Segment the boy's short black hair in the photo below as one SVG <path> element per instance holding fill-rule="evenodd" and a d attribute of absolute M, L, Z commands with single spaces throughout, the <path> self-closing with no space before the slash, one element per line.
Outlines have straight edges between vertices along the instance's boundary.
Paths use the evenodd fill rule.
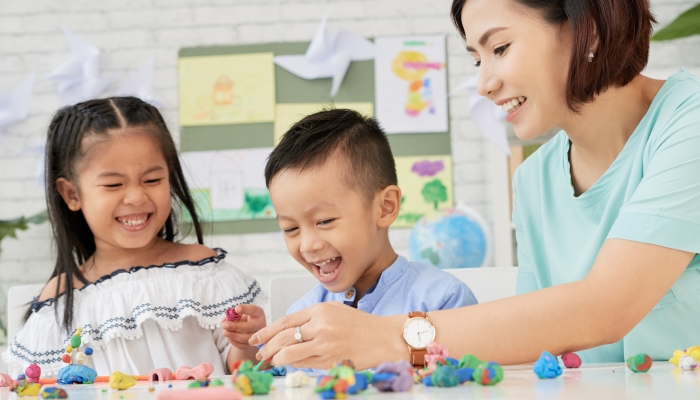
<path fill-rule="evenodd" d="M 366 117 L 356 111 L 347 109 L 327 109 L 303 118 L 290 128 L 270 155 L 265 170 L 266 185 L 268 189 L 273 178 L 278 172 L 291 168 L 305 169 L 323 165 L 330 156 L 337 152 L 344 157 L 347 164 L 346 181 L 349 186 L 362 194 L 369 203 L 379 191 L 391 185 L 397 185 L 397 176 L 395 164 L 388 138 L 374 118 Z"/>

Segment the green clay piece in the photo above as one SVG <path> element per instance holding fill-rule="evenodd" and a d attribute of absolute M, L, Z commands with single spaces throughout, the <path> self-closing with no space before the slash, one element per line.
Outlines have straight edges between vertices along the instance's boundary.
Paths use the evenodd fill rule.
<path fill-rule="evenodd" d="M 459 368 L 461 369 L 467 367 L 472 369 L 476 369 L 479 365 L 483 363 L 484 362 L 480 360 L 476 357 L 470 354 L 466 354 L 460 359 L 459 364 Z"/>
<path fill-rule="evenodd" d="M 334 378 L 330 376 L 324 376 L 318 383 L 318 385 L 313 389 L 317 393 L 332 390 L 333 387 L 338 380 L 337 378 Z"/>
<path fill-rule="evenodd" d="M 250 360 L 245 360 L 239 367 L 239 375 L 244 375 L 249 379 L 253 394 L 268 394 L 271 388 L 273 377 L 271 373 L 267 372 L 259 372 L 255 370 L 255 368 Z"/>
<path fill-rule="evenodd" d="M 75 349 L 78 349 L 81 345 L 81 338 L 78 336 L 76 335 L 71 337 L 70 342 L 71 346 Z"/>
<path fill-rule="evenodd" d="M 192 389 L 197 388 L 197 389 L 202 387 L 200 383 L 201 382 L 196 381 L 192 381 L 188 386 L 189 389 Z"/>
<path fill-rule="evenodd" d="M 355 374 L 355 370 L 352 367 L 340 365 L 336 365 L 328 371 L 328 375 L 337 378 L 347 380 L 354 378 Z"/>
<path fill-rule="evenodd" d="M 210 386 L 224 386 L 224 382 L 217 378 L 215 378 L 215 380 L 214 378 L 210 384 Z"/>

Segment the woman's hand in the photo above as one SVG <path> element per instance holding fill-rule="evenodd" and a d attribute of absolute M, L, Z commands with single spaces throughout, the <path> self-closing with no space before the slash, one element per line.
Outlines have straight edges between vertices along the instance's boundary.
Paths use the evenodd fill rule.
<path fill-rule="evenodd" d="M 291 365 L 298 368 L 311 368 L 326 369 L 343 359 L 351 359 L 359 370 L 373 367 L 384 361 L 404 359 L 408 359 L 407 347 L 400 335 L 406 316 L 380 317 L 363 312 L 337 302 L 328 302 L 314 305 L 296 313 L 284 317 L 256 333 L 250 340 L 251 345 L 265 344 L 256 355 L 258 359 L 271 359 L 274 365 Z M 299 343 L 294 337 L 296 326 L 300 326 L 303 343 Z"/>

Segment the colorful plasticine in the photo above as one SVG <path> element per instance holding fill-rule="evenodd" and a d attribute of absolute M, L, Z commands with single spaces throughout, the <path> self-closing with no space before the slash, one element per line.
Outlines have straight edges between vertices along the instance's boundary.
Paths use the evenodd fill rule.
<path fill-rule="evenodd" d="M 694 358 L 688 355 L 684 355 L 680 360 L 678 366 L 684 370 L 689 371 L 687 370 L 692 370 L 697 369 L 700 363 Z"/>
<path fill-rule="evenodd" d="M 220 387 L 212 388 L 198 389 L 196 398 L 199 400 L 241 400 L 242 396 L 235 390 L 230 388 Z M 158 392 L 155 397 L 156 400 L 191 400 L 193 397 L 192 389 L 181 389 L 177 390 L 166 390 Z"/>
<path fill-rule="evenodd" d="M 0 387 L 11 387 L 13 383 L 13 381 L 9 375 L 2 373 L 0 373 Z"/>
<path fill-rule="evenodd" d="M 214 370 L 214 368 L 212 364 L 208 362 L 204 362 L 197 367 L 191 368 L 187 366 L 182 366 L 178 368 L 175 374 L 177 380 L 197 379 L 204 378 L 208 378 Z"/>
<path fill-rule="evenodd" d="M 627 358 L 626 362 L 629 369 L 635 372 L 647 372 L 651 368 L 652 364 L 652 359 L 646 354 L 641 353 L 634 356 Z"/>
<path fill-rule="evenodd" d="M 562 374 L 562 369 L 559 365 L 557 359 L 550 353 L 546 351 L 543 351 L 539 359 L 535 363 L 533 367 L 534 373 L 541 379 L 550 379 L 558 377 Z"/>
<path fill-rule="evenodd" d="M 374 373 L 372 384 L 380 391 L 387 391 L 402 392 L 410 390 L 414 384 L 412 367 L 407 361 L 403 361 L 391 362 L 387 362 L 379 365 Z"/>
<path fill-rule="evenodd" d="M 109 381 L 109 388 L 117 390 L 125 390 L 135 385 L 137 381 L 136 377 L 129 375 L 124 374 L 118 371 L 111 374 Z"/>
<path fill-rule="evenodd" d="M 319 376 L 316 386 L 314 390 L 321 398 L 326 399 L 345 398 L 350 391 L 355 394 L 362 390 L 365 390 L 368 385 L 367 379 L 365 375 L 356 374 L 354 364 L 349 360 L 344 360 L 334 366 L 328 371 L 328 375 Z M 358 379 L 360 382 L 358 386 Z"/>
<path fill-rule="evenodd" d="M 201 378 L 199 379 L 194 381 L 189 384 L 188 387 L 189 389 L 196 388 L 201 388 L 210 386 L 211 382 L 211 380 L 207 378 Z"/>
<path fill-rule="evenodd" d="M 43 399 L 64 399 L 68 398 L 68 394 L 67 393 L 64 389 L 55 387 L 46 387 L 48 388 L 43 388 L 43 389 L 40 394 Z"/>
<path fill-rule="evenodd" d="M 172 371 L 168 368 L 158 368 L 150 371 L 148 380 L 152 382 L 157 381 L 163 382 L 172 380 L 173 376 Z"/>
<path fill-rule="evenodd" d="M 691 356 L 700 362 L 700 346 L 692 346 L 684 350 L 678 350 L 674 351 L 673 356 L 668 361 L 675 365 L 679 366 L 680 359 L 685 355 Z"/>
<path fill-rule="evenodd" d="M 481 363 L 474 371 L 472 375 L 472 379 L 476 382 L 482 385 L 494 385 L 502 381 L 504 374 L 502 369 L 499 364 L 492 362 L 487 362 L 485 363 Z"/>
<path fill-rule="evenodd" d="M 234 386 L 234 388 L 244 395 L 261 394 L 268 394 L 271 388 L 273 380 L 272 374 L 268 372 L 255 370 L 251 361 L 247 360 L 239 364 L 233 372 L 232 379 Z"/>
<path fill-rule="evenodd" d="M 97 372 L 93 369 L 84 365 L 76 364 L 72 364 L 59 370 L 58 375 L 57 383 L 62 384 L 93 384 L 97 376 Z"/>
<path fill-rule="evenodd" d="M 41 388 L 41 384 L 37 383 L 28 382 L 25 378 L 21 379 L 15 380 L 11 389 L 13 391 L 17 394 L 18 397 L 37 396 Z"/>
<path fill-rule="evenodd" d="M 302 371 L 296 371 L 292 373 L 285 376 L 285 386 L 289 388 L 297 388 L 301 387 L 308 386 L 310 382 L 310 379 L 306 373 Z"/>
<path fill-rule="evenodd" d="M 240 314 L 236 312 L 234 308 L 230 308 L 226 310 L 225 315 L 226 321 L 233 322 L 235 322 L 239 320 L 241 316 Z"/>
<path fill-rule="evenodd" d="M 39 381 L 41 374 L 41 368 L 36 364 L 30 364 L 25 370 L 25 375 L 28 382 L 35 383 L 39 383 Z"/>
<path fill-rule="evenodd" d="M 576 354 L 571 352 L 566 352 L 568 353 L 564 353 L 561 357 L 563 363 L 566 368 L 578 368 L 581 366 L 582 362 L 581 358 Z"/>

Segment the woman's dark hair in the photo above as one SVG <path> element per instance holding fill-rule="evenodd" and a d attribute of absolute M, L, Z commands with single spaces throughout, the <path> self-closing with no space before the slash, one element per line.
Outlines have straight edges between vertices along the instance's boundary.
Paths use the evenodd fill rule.
<path fill-rule="evenodd" d="M 651 11 L 648 0 L 513 0 L 517 3 L 539 12 L 546 22 L 556 25 L 568 20 L 571 26 L 573 42 L 566 92 L 567 106 L 573 111 L 577 111 L 582 104 L 592 101 L 594 97 L 612 86 L 617 87 L 625 86 L 643 70 L 647 63 L 652 26 L 656 21 Z M 464 40 L 465 32 L 461 19 L 462 10 L 467 0 L 453 0 L 451 11 L 451 18 Z M 600 38 L 594 60 L 589 63 L 587 57 L 594 43 L 596 31 Z"/>
<path fill-rule="evenodd" d="M 74 277 L 85 285 L 89 283 L 78 268 L 94 254 L 96 248 L 94 236 L 82 212 L 70 210 L 57 190 L 56 181 L 61 177 L 72 182 L 77 182 L 79 164 L 85 161 L 86 153 L 83 142 L 86 137 L 108 140 L 115 131 L 127 128 L 141 128 L 138 132 L 148 135 L 158 143 L 168 167 L 171 196 L 174 204 L 168 217 L 159 234 L 165 240 L 174 241 L 179 234 L 178 229 L 180 205 L 190 214 L 199 244 L 203 243 L 202 229 L 195 210 L 195 205 L 187 186 L 174 142 L 160 113 L 155 107 L 135 97 L 114 97 L 92 100 L 61 108 L 54 116 L 48 128 L 45 162 L 46 196 L 47 206 L 57 252 L 57 260 L 50 279 L 57 277 L 55 302 L 61 294 L 62 283 L 65 279 L 65 309 L 61 326 L 68 331 L 72 325 Z M 31 308 L 25 313 L 25 322 L 33 312 Z"/>

